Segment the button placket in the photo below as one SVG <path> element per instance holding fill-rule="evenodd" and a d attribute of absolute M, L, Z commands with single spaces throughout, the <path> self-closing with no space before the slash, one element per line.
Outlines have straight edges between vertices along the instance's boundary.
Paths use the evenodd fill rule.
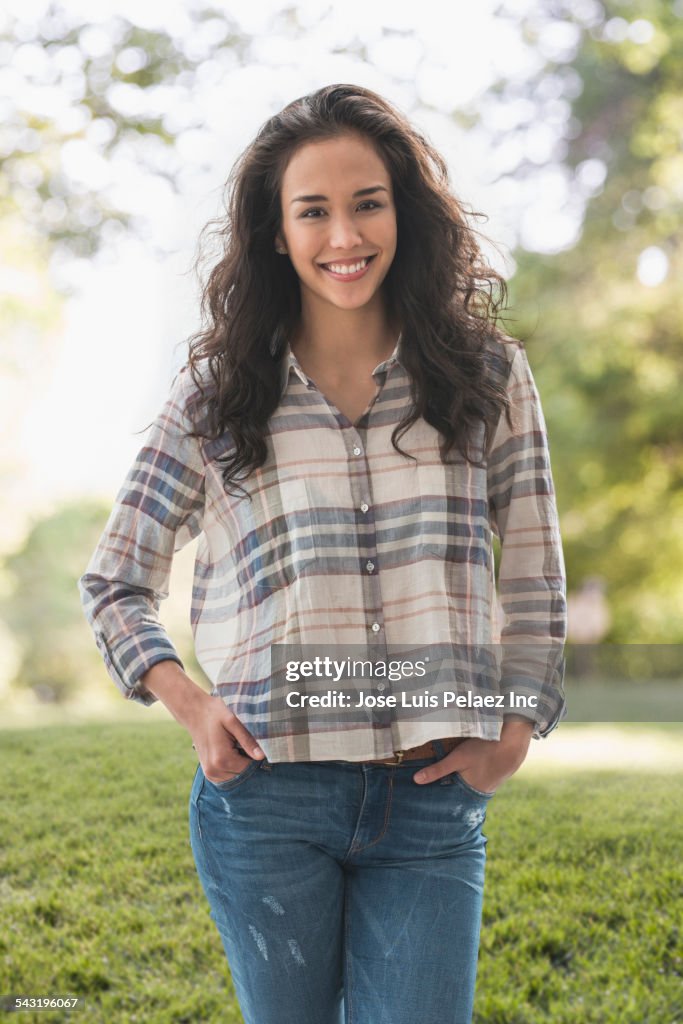
<path fill-rule="evenodd" d="M 377 569 L 377 540 L 374 519 L 367 515 L 371 509 L 371 495 L 370 478 L 366 448 L 363 440 L 356 429 L 351 429 L 349 436 L 349 467 L 351 475 L 351 488 L 355 505 L 366 518 L 364 522 L 359 520 L 358 548 L 359 554 L 363 553 L 365 560 L 360 563 L 364 601 L 367 617 L 367 627 L 370 635 L 378 639 L 383 629 L 382 622 L 383 617 L 382 602 Z"/>

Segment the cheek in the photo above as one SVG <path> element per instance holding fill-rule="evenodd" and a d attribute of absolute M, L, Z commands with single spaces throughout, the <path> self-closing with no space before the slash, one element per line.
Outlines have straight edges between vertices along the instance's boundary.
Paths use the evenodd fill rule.
<path fill-rule="evenodd" d="M 394 226 L 394 228 L 389 228 L 386 233 L 383 247 L 392 260 L 397 250 L 397 233 Z"/>
<path fill-rule="evenodd" d="M 311 231 L 303 232 L 295 230 L 289 234 L 290 242 L 290 253 L 297 262 L 309 262 L 315 254 L 318 248 L 315 237 L 315 232 Z"/>
<path fill-rule="evenodd" d="M 384 233 L 385 242 L 384 247 L 387 251 L 393 254 L 397 247 L 397 225 L 395 219 L 392 222 L 387 224 Z"/>

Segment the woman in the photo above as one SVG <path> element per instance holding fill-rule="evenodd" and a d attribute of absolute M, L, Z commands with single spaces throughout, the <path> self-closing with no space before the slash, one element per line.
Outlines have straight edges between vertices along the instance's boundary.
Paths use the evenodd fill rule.
<path fill-rule="evenodd" d="M 500 332 L 490 288 L 503 280 L 486 265 L 438 154 L 390 103 L 364 88 L 329 86 L 292 103 L 267 122 L 233 168 L 222 255 L 208 278 L 203 300 L 207 328 L 191 339 L 189 358 L 132 469 L 81 584 L 85 608 L 112 677 L 126 696 L 147 705 L 159 699 L 190 733 L 199 761 L 190 799 L 191 846 L 247 1024 L 463 1024 L 471 1020 L 482 904 L 486 839 L 481 831 L 489 799 L 524 760 L 532 734 L 544 737 L 563 716 L 564 570 L 543 414 L 523 346 Z M 199 534 L 192 617 L 198 659 L 214 685 L 211 697 L 188 677 L 156 614 L 167 587 L 173 552 Z M 492 535 L 502 540 L 498 587 L 506 622 L 496 635 Z"/>

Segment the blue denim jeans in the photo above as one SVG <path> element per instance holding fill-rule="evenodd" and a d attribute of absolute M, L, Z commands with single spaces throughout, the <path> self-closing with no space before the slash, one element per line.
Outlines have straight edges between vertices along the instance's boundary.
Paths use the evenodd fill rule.
<path fill-rule="evenodd" d="M 411 779 L 418 768 L 439 759 L 431 758 L 394 766 L 335 761 L 284 763 L 253 761 L 242 773 L 221 784 L 210 783 L 198 764 L 190 798 L 190 837 L 196 867 L 222 941 L 245 1024 L 470 1024 L 479 944 L 487 840 L 482 831 L 489 795 L 474 790 L 456 773 L 421 787 Z"/>

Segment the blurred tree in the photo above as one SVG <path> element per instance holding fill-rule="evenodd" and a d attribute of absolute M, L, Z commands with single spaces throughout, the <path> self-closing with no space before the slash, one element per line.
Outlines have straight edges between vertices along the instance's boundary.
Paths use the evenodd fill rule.
<path fill-rule="evenodd" d="M 525 152 L 537 126 L 553 122 L 548 105 L 554 106 L 558 133 L 544 167 L 555 164 L 567 181 L 567 204 L 581 207 L 578 238 L 550 253 L 520 247 L 515 253 L 517 271 L 510 284 L 511 303 L 520 314 L 515 333 L 526 340 L 544 400 L 563 529 L 570 587 L 577 589 L 587 576 L 598 574 L 606 580 L 613 621 L 607 640 L 623 643 L 683 642 L 683 377 L 681 273 L 683 269 L 683 2 L 612 0 L 608 2 L 539 0 L 521 22 L 523 37 L 541 59 L 538 70 L 521 80 L 499 82 L 497 92 L 507 102 L 524 98 L 526 116 L 517 128 Z M 510 175 L 533 180 L 540 170 L 531 144 Z"/>
<path fill-rule="evenodd" d="M 62 311 L 63 300 L 50 279 L 47 263 L 49 246 L 46 240 L 27 236 L 19 216 L 15 214 L 0 220 L 0 247 L 6 263 L 0 266 L 0 339 L 0 490 L 4 498 L 3 514 L 0 520 L 0 551 L 8 550 L 24 532 L 24 515 L 22 506 L 24 475 L 21 450 L 17 445 L 23 423 L 35 397 L 46 384 L 53 369 L 63 328 Z"/>
<path fill-rule="evenodd" d="M 68 255 L 88 256 L 127 227 L 144 228 L 144 213 L 134 214 L 121 205 L 113 165 L 122 178 L 134 173 L 146 177 L 146 187 L 176 187 L 195 159 L 191 147 L 186 147 L 182 159 L 175 145 L 178 136 L 202 125 L 203 109 L 193 99 L 198 83 L 226 72 L 247 59 L 248 39 L 227 12 L 217 12 L 209 5 L 177 11 L 159 29 L 145 28 L 117 15 L 86 20 L 82 10 L 55 1 L 38 17 L 32 7 L 25 15 L 0 15 L 0 61 L 3 65 L 3 115 L 0 130 L 0 214 L 19 211 L 27 228 L 48 239 L 53 248 Z"/>
<path fill-rule="evenodd" d="M 0 480 L 9 506 L 0 527 L 0 550 L 6 550 L 23 531 L 22 489 L 25 469 L 16 441 L 26 410 L 48 380 L 60 349 L 64 294 L 74 290 L 67 277 L 51 273 L 55 266 L 79 257 L 86 259 L 127 231 L 146 234 L 144 189 L 178 189 L 184 174 L 193 173 L 202 156 L 186 144 L 181 158 L 176 143 L 202 123 L 203 110 L 193 98 L 199 85 L 247 60 L 247 39 L 228 14 L 216 13 L 210 4 L 169 15 L 157 29 L 133 23 L 122 16 L 79 10 L 72 5 L 47 1 L 42 5 L 7 4 L 0 11 L 0 327 L 0 406 L 2 410 Z M 125 205 L 136 196 L 136 209 Z"/>
<path fill-rule="evenodd" d="M 84 624 L 76 586 L 84 565 L 84 551 L 93 551 L 108 514 L 99 503 L 80 503 L 67 506 L 34 524 L 21 548 L 6 559 L 4 566 L 10 582 L 10 594 L 0 603 L 0 610 L 20 647 L 21 659 L 14 685 L 31 688 L 42 701 L 60 702 L 72 695 L 86 680 L 100 656 Z"/>
<path fill-rule="evenodd" d="M 99 502 L 84 502 L 64 504 L 51 514 L 35 522 L 22 547 L 4 560 L 3 574 L 7 581 L 7 595 L 0 597 L 0 614 L 9 627 L 18 646 L 20 662 L 11 686 L 31 689 L 43 702 L 62 703 L 91 688 L 107 684 L 101 656 L 83 615 L 77 583 L 106 523 L 110 509 Z M 183 602 L 170 600 L 164 612 L 164 620 L 188 670 L 198 682 L 207 681 L 194 657 L 186 607 L 180 607 Z M 184 590 L 185 599 L 191 594 L 192 561 L 187 550 L 174 566 L 174 593 Z M 112 702 L 119 697 L 112 683 L 111 690 Z"/>

